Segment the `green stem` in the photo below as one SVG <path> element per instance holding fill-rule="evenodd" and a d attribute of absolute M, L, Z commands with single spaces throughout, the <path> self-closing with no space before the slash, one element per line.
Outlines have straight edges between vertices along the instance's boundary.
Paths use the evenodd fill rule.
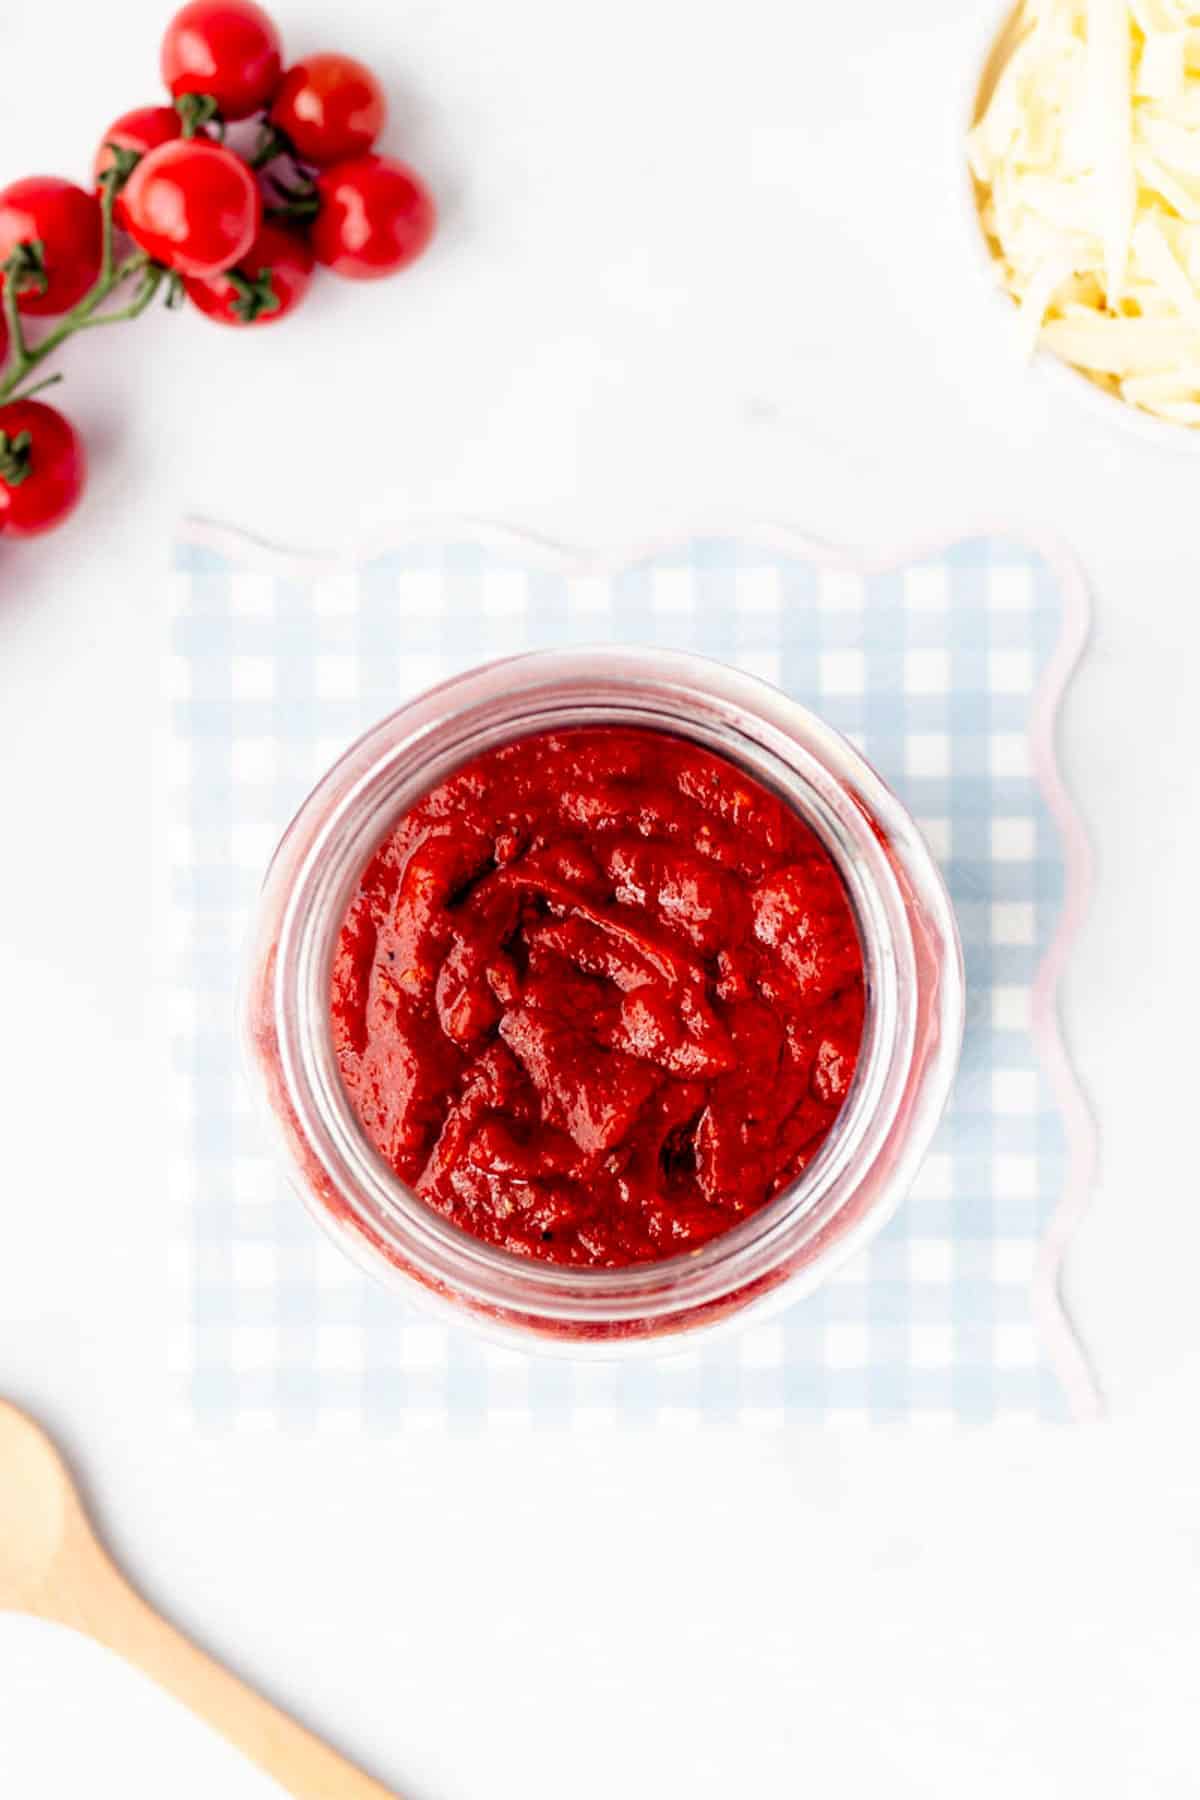
<path fill-rule="evenodd" d="M 143 282 L 133 300 L 124 307 L 101 315 L 88 317 L 76 329 L 83 330 L 120 323 L 137 318 L 144 312 L 156 294 L 164 273 L 162 269 L 144 264 L 144 277 Z"/>
<path fill-rule="evenodd" d="M 9 359 L 16 368 L 22 367 L 27 361 L 29 353 L 24 334 L 23 322 L 18 307 L 17 284 L 15 277 L 11 274 L 4 280 L 3 307 L 7 329 L 9 349 Z"/>
<path fill-rule="evenodd" d="M 102 253 L 99 281 L 103 282 L 111 278 L 113 259 L 113 211 L 116 195 L 116 183 L 111 180 L 105 180 L 101 183 Z"/>
<path fill-rule="evenodd" d="M 49 388 L 60 383 L 63 379 L 62 373 L 57 373 L 45 377 L 11 398 L 27 401 Z"/>
<path fill-rule="evenodd" d="M 76 332 L 137 317 L 148 306 L 159 285 L 163 271 L 152 265 L 143 251 L 135 252 L 114 267 L 112 210 L 115 194 L 112 184 L 105 182 L 102 197 L 102 254 L 99 274 L 91 289 L 35 347 L 27 343 L 17 305 L 16 284 L 10 273 L 4 288 L 4 309 L 10 337 L 10 364 L 0 376 L 0 404 L 15 396 L 29 374 Z M 137 273 L 144 273 L 144 279 L 134 299 L 125 307 L 103 315 L 96 310 L 115 291 Z"/>
<path fill-rule="evenodd" d="M 191 93 L 186 93 L 177 97 L 174 104 L 182 122 L 184 138 L 190 139 L 201 133 L 211 124 L 219 138 L 224 138 L 224 124 L 219 115 L 218 103 L 213 96 Z"/>
<path fill-rule="evenodd" d="M 27 429 L 12 436 L 0 429 L 0 481 L 10 488 L 18 486 L 28 477 L 30 470 L 32 439 L 31 432 Z"/>
<path fill-rule="evenodd" d="M 280 203 L 264 207 L 264 215 L 267 219 L 296 222 L 314 218 L 320 209 L 316 183 L 301 173 L 297 181 L 288 184 L 277 176 L 268 177 L 269 183 Z"/>
<path fill-rule="evenodd" d="M 290 141 L 282 131 L 268 120 L 264 120 L 260 128 L 259 139 L 248 165 L 255 172 L 260 171 L 281 155 L 295 155 Z"/>

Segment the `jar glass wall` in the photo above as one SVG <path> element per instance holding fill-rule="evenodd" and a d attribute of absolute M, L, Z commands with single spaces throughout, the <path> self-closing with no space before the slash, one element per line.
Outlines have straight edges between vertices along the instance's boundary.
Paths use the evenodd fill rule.
<path fill-rule="evenodd" d="M 516 1333 L 529 1345 L 634 1350 L 809 1291 L 886 1222 L 907 1189 L 944 1108 L 957 1063 L 964 1015 L 961 954 L 950 904 L 938 871 L 910 816 L 857 751 L 819 719 L 763 682 L 704 659 L 659 651 L 604 649 L 527 655 L 477 668 L 419 697 L 374 727 L 321 780 L 290 826 L 268 871 L 251 951 L 245 1001 L 245 1031 L 251 1071 L 291 1179 L 320 1223 L 369 1271 L 490 1328 Z M 452 1226 L 402 1183 L 366 1140 L 340 1078 L 330 1026 L 330 977 L 338 931 L 364 866 L 395 820 L 457 767 L 500 744 L 541 732 L 609 724 L 669 732 L 725 756 L 779 794 L 814 830 L 841 872 L 856 917 L 868 992 L 863 1042 L 851 1090 L 820 1152 L 795 1183 L 742 1222 L 688 1254 L 613 1270 L 578 1268 L 521 1257 L 491 1246 Z"/>

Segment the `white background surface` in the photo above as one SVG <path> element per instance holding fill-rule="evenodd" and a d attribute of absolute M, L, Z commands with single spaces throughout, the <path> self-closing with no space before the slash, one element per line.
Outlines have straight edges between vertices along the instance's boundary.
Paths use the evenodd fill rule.
<path fill-rule="evenodd" d="M 67 1447 L 114 1551 L 158 1606 L 414 1800 L 826 1794 L 1168 1800 L 1200 1793 L 1194 1734 L 1200 1691 L 1200 1184 L 1196 1169 L 1196 938 L 1200 769 L 1200 461 L 1129 442 L 1012 364 L 971 273 L 953 153 L 958 110 L 988 6 L 616 0 L 594 10 L 542 0 L 290 1 L 279 15 L 294 51 L 336 42 L 376 64 L 396 102 L 389 142 L 429 171 L 445 206 L 436 252 L 406 278 L 365 289 L 324 281 L 302 319 L 276 333 L 222 333 L 198 317 L 162 315 L 69 350 L 62 403 L 88 434 L 95 468 L 86 510 L 56 539 L 0 551 L 0 1115 L 0 1389 L 37 1412 Z M 1071 1254 L 1066 1287 L 1112 1414 L 1099 1430 L 934 1440 L 901 1433 L 466 1444 L 170 1438 L 166 1431 L 164 1205 L 147 1094 L 157 1055 L 149 1024 L 149 765 L 167 542 L 185 510 L 319 549 L 416 514 L 471 514 L 585 546 L 624 546 L 695 524 L 773 522 L 875 550 L 1002 521 L 1057 530 L 1082 556 L 1096 588 L 1095 642 L 1065 714 L 1064 761 L 1099 851 L 1099 891 L 1065 994 L 1068 1034 L 1102 1127 L 1103 1163 L 1094 1209 Z M 78 1793 L 249 1799 L 267 1787 L 82 1644 L 0 1617 L 0 1791 L 29 1800 Z M 45 0 L 0 11 L 0 178 L 43 169 L 82 174 L 109 118 L 154 96 L 162 8 L 152 0 Z"/>

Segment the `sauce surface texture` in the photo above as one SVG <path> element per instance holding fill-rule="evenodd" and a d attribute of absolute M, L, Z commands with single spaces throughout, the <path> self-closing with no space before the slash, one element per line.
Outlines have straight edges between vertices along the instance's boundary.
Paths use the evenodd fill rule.
<path fill-rule="evenodd" d="M 848 897 L 832 860 L 812 831 L 787 804 L 731 762 L 685 739 L 646 730 L 602 726 L 533 735 L 488 752 L 461 768 L 399 820 L 365 869 L 338 936 L 332 981 L 331 1021 L 342 1080 L 366 1136 L 404 1182 L 459 1228 L 514 1253 L 570 1264 L 616 1268 L 691 1251 L 738 1222 L 795 1180 L 822 1145 L 848 1093 L 863 1030 L 863 959 Z"/>

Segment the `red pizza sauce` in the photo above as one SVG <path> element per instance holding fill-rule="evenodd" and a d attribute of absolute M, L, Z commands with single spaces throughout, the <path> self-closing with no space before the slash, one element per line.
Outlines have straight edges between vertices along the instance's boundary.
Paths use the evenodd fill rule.
<path fill-rule="evenodd" d="M 364 871 L 336 943 L 331 1000 L 333 1040 L 344 1086 L 366 1136 L 404 1183 L 455 1225 L 507 1251 L 566 1264 L 616 1268 L 691 1251 L 746 1217 L 795 1180 L 821 1147 L 848 1093 L 863 1030 L 863 958 L 847 894 L 829 854 L 794 810 L 731 762 L 685 739 L 642 729 L 601 727 L 530 735 L 469 762 L 399 819 Z"/>

